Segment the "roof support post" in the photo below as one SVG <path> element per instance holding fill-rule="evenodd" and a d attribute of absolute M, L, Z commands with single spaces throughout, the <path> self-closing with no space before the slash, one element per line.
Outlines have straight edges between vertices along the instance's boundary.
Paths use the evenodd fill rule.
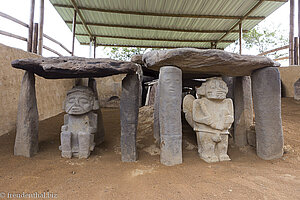
<path fill-rule="evenodd" d="M 93 39 L 94 53 L 94 58 L 96 58 L 96 51 L 97 43 L 97 39 L 95 36 Z"/>
<path fill-rule="evenodd" d="M 93 40 L 94 39 L 90 38 L 89 49 L 89 58 L 93 57 L 92 56 L 92 48 Z"/>
<path fill-rule="evenodd" d="M 38 23 L 34 23 L 34 31 L 33 36 L 32 51 L 33 53 L 37 53 L 38 41 L 38 29 L 39 25 Z"/>
<path fill-rule="evenodd" d="M 36 52 L 40 55 L 42 55 L 43 45 L 43 34 L 44 18 L 44 0 L 40 0 L 40 16 L 39 31 L 39 35 L 38 48 L 38 52 Z"/>
<path fill-rule="evenodd" d="M 300 41 L 300 0 L 298 0 L 298 37 Z M 300 65 L 300 48 L 298 45 L 298 65 Z"/>
<path fill-rule="evenodd" d="M 215 42 L 211 42 L 211 49 L 217 49 L 217 43 Z"/>
<path fill-rule="evenodd" d="M 28 40 L 27 46 L 27 50 L 28 52 L 32 52 L 32 46 L 33 32 L 33 28 L 34 14 L 35 0 L 31 0 L 30 16 L 29 25 Z"/>
<path fill-rule="evenodd" d="M 238 21 L 233 27 L 232 25 L 232 28 L 225 33 L 217 42 L 219 42 L 224 39 L 227 35 L 234 31 L 235 28 L 244 20 L 256 9 L 260 6 L 261 6 L 264 1 L 267 1 L 265 0 L 261 0 L 255 4 L 254 7 L 253 7 L 239 20 Z"/>
<path fill-rule="evenodd" d="M 299 53 L 298 55 L 299 49 L 299 38 L 298 37 L 294 37 L 294 63 L 292 64 L 297 65 L 299 65 L 299 61 L 298 63 L 299 57 Z"/>
<path fill-rule="evenodd" d="M 73 24 L 72 25 L 72 35 L 73 33 L 72 38 L 72 51 L 71 56 L 74 56 L 74 50 L 75 40 L 76 26 L 76 22 L 77 12 L 74 8 Z"/>
<path fill-rule="evenodd" d="M 294 63 L 294 55 L 293 50 L 294 52 L 294 46 L 293 42 L 294 38 L 294 0 L 290 0 L 290 24 L 289 41 L 289 65 L 293 65 Z"/>
<path fill-rule="evenodd" d="M 239 25 L 239 53 L 241 56 L 242 52 L 242 21 Z"/>

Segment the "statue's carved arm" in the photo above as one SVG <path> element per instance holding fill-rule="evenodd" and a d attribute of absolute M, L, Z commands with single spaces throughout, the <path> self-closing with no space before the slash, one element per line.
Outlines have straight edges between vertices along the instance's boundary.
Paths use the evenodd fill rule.
<path fill-rule="evenodd" d="M 231 99 L 226 99 L 226 103 L 227 111 L 224 117 L 225 118 L 224 121 L 224 129 L 229 129 L 231 126 L 234 120 L 234 113 L 233 104 Z"/>
<path fill-rule="evenodd" d="M 203 101 L 200 100 L 200 101 L 195 100 L 193 103 L 193 119 L 196 123 L 200 123 L 205 124 L 209 126 L 213 123 L 211 116 L 207 110 L 207 109 Z"/>

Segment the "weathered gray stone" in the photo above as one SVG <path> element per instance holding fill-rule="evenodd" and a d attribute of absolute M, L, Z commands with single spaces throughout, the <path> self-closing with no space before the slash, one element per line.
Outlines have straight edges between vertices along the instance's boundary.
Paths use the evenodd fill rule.
<path fill-rule="evenodd" d="M 18 106 L 17 119 L 17 123 L 16 136 L 14 148 L 14 155 L 29 157 L 31 157 L 38 152 L 38 122 L 39 121 L 37 105 L 36 97 L 35 84 L 35 77 L 33 73 L 25 71 L 22 82 L 21 86 Z"/>
<path fill-rule="evenodd" d="M 234 77 L 222 76 L 223 81 L 225 82 L 228 88 L 228 92 L 226 96 L 228 98 L 232 98 L 230 99 L 234 100 L 234 88 L 233 84 L 234 80 Z"/>
<path fill-rule="evenodd" d="M 269 160 L 279 158 L 283 155 L 283 135 L 281 115 L 281 87 L 279 69 L 272 67 L 261 69 L 254 72 L 251 77 L 252 81 L 253 100 L 255 116 L 256 143 L 256 147 L 258 156 L 265 160 Z"/>
<path fill-rule="evenodd" d="M 207 79 L 207 82 L 203 83 L 201 87 L 197 89 L 197 95 L 198 99 L 196 99 L 191 95 L 186 95 L 183 101 L 183 110 L 186 119 L 197 134 L 198 151 L 200 158 L 209 163 L 213 162 L 224 161 L 229 161 L 230 159 L 227 154 L 228 144 L 228 136 L 229 132 L 228 129 L 230 128 L 233 121 L 233 104 L 231 99 L 226 97 L 228 90 L 225 82 L 220 77 L 214 78 Z"/>
<path fill-rule="evenodd" d="M 99 109 L 99 103 L 96 98 L 94 91 L 90 87 L 82 86 L 75 86 L 68 92 L 64 107 L 67 114 L 64 117 L 64 124 L 61 129 L 61 144 L 60 149 L 62 152 L 62 157 L 71 158 L 72 156 L 82 158 L 88 158 L 95 145 L 94 139 L 97 132 L 97 114 L 93 112 Z"/>
<path fill-rule="evenodd" d="M 138 119 L 139 106 L 140 86 L 140 82 L 137 74 L 129 74 L 122 80 L 122 92 L 120 104 L 120 108 L 121 130 L 121 146 L 122 162 L 133 162 L 137 160 L 138 155 L 136 145 L 136 139 Z"/>
<path fill-rule="evenodd" d="M 137 55 L 133 55 L 131 58 L 131 62 L 132 62 L 142 65 L 143 63 L 142 59 L 143 55 L 141 54 L 135 54 Z"/>
<path fill-rule="evenodd" d="M 154 137 L 156 141 L 156 143 L 160 144 L 160 134 L 159 117 L 159 99 L 160 101 L 159 92 L 159 81 L 158 81 L 156 90 L 155 94 L 154 111 L 153 116 L 154 114 L 154 120 L 153 127 Z"/>
<path fill-rule="evenodd" d="M 104 140 L 105 133 L 103 121 L 103 118 L 100 106 L 99 104 L 99 109 L 97 110 L 96 111 L 98 121 L 97 122 L 97 132 L 95 133 L 94 140 L 96 144 L 97 145 L 101 144 Z M 89 78 L 88 85 L 94 92 L 95 98 L 97 101 L 98 103 L 99 101 L 97 87 L 97 83 L 95 79 L 93 78 Z"/>
<path fill-rule="evenodd" d="M 165 66 L 160 69 L 159 82 L 159 115 L 160 137 L 160 145 L 161 149 L 160 160 L 162 164 L 169 166 L 178 164 L 182 163 L 182 135 L 181 112 L 182 86 L 182 73 L 180 69 L 176 67 L 170 66 Z"/>
<path fill-rule="evenodd" d="M 208 50 L 204 50 L 192 48 L 177 48 L 179 49 L 162 50 L 150 51 L 143 55 L 143 61 L 147 68 L 158 71 L 160 67 L 169 65 L 174 66 L 181 68 L 183 73 L 186 74 L 190 73 L 199 75 L 199 76 L 204 74 L 211 75 L 238 76 L 245 76 L 250 75 L 253 70 L 266 67 L 272 66 L 277 67 L 281 65 L 268 58 L 263 56 L 241 55 L 220 50 L 212 49 Z"/>
<path fill-rule="evenodd" d="M 139 66 L 136 63 L 115 60 L 106 58 L 93 59 L 93 58 L 67 57 L 54 57 L 50 58 L 46 58 L 24 59 L 16 60 L 12 62 L 12 67 L 20 69 L 27 70 L 45 78 L 50 79 L 73 78 L 103 77 L 120 74 L 135 73 L 138 69 Z"/>
<path fill-rule="evenodd" d="M 296 100 L 300 100 L 300 77 L 294 84 L 294 99 Z"/>
<path fill-rule="evenodd" d="M 154 105 L 155 99 L 156 90 L 157 90 L 158 81 L 156 81 L 156 82 L 152 84 L 149 95 L 149 100 L 148 105 Z"/>
<path fill-rule="evenodd" d="M 243 76 L 245 77 L 235 77 L 234 80 L 234 102 L 235 112 L 234 119 L 235 117 L 234 124 L 234 141 L 237 146 L 242 147 L 247 145 L 248 144 L 247 133 L 248 132 L 250 131 L 250 127 L 253 123 L 253 107 L 252 96 L 251 81 L 251 77 L 247 76 Z"/>

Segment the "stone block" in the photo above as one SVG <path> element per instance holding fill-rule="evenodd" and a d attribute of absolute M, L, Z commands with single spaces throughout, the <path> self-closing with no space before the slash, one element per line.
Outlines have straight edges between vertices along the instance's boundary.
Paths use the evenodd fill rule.
<path fill-rule="evenodd" d="M 182 163 L 182 135 L 162 135 L 161 137 L 160 150 L 161 148 L 160 161 L 161 163 L 167 166 L 171 166 Z"/>
<path fill-rule="evenodd" d="M 300 77 L 294 84 L 294 99 L 299 101 L 300 99 Z"/>
<path fill-rule="evenodd" d="M 159 84 L 157 84 L 157 87 L 155 93 L 154 111 L 154 120 L 153 127 L 154 137 L 157 143 L 160 143 L 160 134 L 159 117 L 159 98 L 160 100 L 159 95 Z"/>
<path fill-rule="evenodd" d="M 17 117 L 17 123 L 16 136 L 14 148 L 14 155 L 18 155 L 27 157 L 31 157 L 38 152 L 38 121 L 39 121 L 37 105 L 36 97 L 35 84 L 35 77 L 33 73 L 25 71 L 22 82 L 21 86 L 18 106 Z"/>
<path fill-rule="evenodd" d="M 176 67 L 170 66 L 165 66 L 160 69 L 159 82 L 159 121 L 160 131 L 161 147 L 161 151 L 160 160 L 162 164 L 168 165 L 174 165 L 182 163 L 182 150 L 181 146 L 182 140 L 182 135 L 181 112 L 182 90 L 182 73 L 180 69 Z M 178 146 L 180 143 L 180 147 Z"/>
<path fill-rule="evenodd" d="M 245 77 L 235 77 L 234 80 L 234 108 L 235 112 L 234 117 L 234 141 L 237 146 L 242 147 L 248 144 L 247 139 L 247 133 L 250 129 L 250 127 L 253 123 L 253 105 L 252 96 L 251 81 L 251 77 L 247 76 L 243 76 Z"/>
<path fill-rule="evenodd" d="M 131 162 L 136 161 L 138 156 L 137 152 L 136 143 L 136 139 L 138 119 L 139 106 L 140 86 L 140 82 L 137 74 L 129 74 L 122 80 L 122 92 L 120 104 L 120 108 L 121 130 L 121 146 L 122 162 Z"/>
<path fill-rule="evenodd" d="M 265 160 L 269 160 L 279 158 L 283 155 L 283 135 L 281 115 L 281 91 L 280 74 L 278 69 L 273 67 L 268 67 L 266 68 L 260 69 L 253 72 L 251 77 L 252 79 L 253 102 L 254 106 L 255 118 L 256 127 L 255 125 L 256 135 L 256 147 L 258 156 Z"/>

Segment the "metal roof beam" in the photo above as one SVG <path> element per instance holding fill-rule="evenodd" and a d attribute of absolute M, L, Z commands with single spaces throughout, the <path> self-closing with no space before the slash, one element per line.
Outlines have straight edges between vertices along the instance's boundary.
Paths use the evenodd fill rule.
<path fill-rule="evenodd" d="M 267 0 L 265 1 L 278 2 L 288 2 L 288 0 Z"/>
<path fill-rule="evenodd" d="M 133 40 L 151 41 L 162 41 L 179 42 L 195 42 L 200 43 L 209 42 L 216 42 L 216 40 L 189 40 L 179 39 L 161 38 L 149 38 L 135 37 L 119 36 L 101 35 L 93 35 L 93 37 L 108 38 L 120 39 Z M 223 40 L 220 42 L 225 43 L 232 43 L 236 41 L 234 40 Z M 88 34 L 84 34 L 76 33 L 77 36 L 89 36 Z"/>
<path fill-rule="evenodd" d="M 75 0 L 70 0 L 73 6 L 71 7 L 75 9 L 79 16 L 81 20 L 83 25 L 84 25 L 84 27 L 88 33 L 91 38 L 92 36 L 92 35 L 88 27 L 82 14 L 77 5 Z"/>
<path fill-rule="evenodd" d="M 86 22 L 85 24 L 89 26 L 100 26 L 105 27 L 124 28 L 137 29 L 152 30 L 171 31 L 183 32 L 202 33 L 226 33 L 229 31 L 227 30 L 191 30 L 185 29 L 167 28 L 158 28 L 154 27 L 138 26 L 126 25 L 116 24 L 112 24 L 96 23 Z M 72 24 L 72 21 L 65 21 L 65 23 L 70 24 Z M 237 33 L 240 31 L 236 30 L 232 30 L 231 32 Z M 82 24 L 84 23 L 78 22 L 76 23 L 78 24 Z M 248 32 L 248 30 L 244 30 L 243 32 Z"/>
<path fill-rule="evenodd" d="M 227 35 L 234 31 L 235 28 L 245 19 L 257 8 L 264 2 L 268 0 L 261 0 L 255 4 L 254 7 L 252 7 L 240 20 L 239 19 L 237 23 L 235 23 L 235 25 L 222 36 L 217 42 L 217 43 L 224 39 Z"/>
<path fill-rule="evenodd" d="M 139 15 L 144 16 L 148 16 L 167 17 L 171 17 L 190 18 L 200 18 L 219 19 L 240 19 L 244 16 L 236 16 L 216 15 L 204 15 L 184 14 L 177 14 L 163 13 L 143 12 L 133 11 L 113 10 L 97 8 L 85 7 L 78 7 L 79 11 L 80 10 L 92 11 L 109 13 L 124 14 Z M 266 18 L 263 16 L 249 16 L 248 15 L 247 20 L 262 20 Z M 72 8 L 74 7 L 70 5 L 58 4 L 54 4 L 52 5 L 56 7 L 67 8 Z"/>
<path fill-rule="evenodd" d="M 135 48 L 133 47 L 142 48 L 161 48 L 159 49 L 164 48 L 188 48 L 189 46 L 178 47 L 174 46 L 156 46 L 140 45 L 125 45 L 111 44 L 107 44 L 97 43 L 96 46 L 100 46 L 115 47 L 130 47 Z M 90 45 L 90 43 L 79 43 L 82 45 Z M 191 48 L 204 49 L 211 49 L 209 48 L 201 48 L 193 47 Z M 224 49 L 222 48 L 217 48 L 222 50 Z"/>

